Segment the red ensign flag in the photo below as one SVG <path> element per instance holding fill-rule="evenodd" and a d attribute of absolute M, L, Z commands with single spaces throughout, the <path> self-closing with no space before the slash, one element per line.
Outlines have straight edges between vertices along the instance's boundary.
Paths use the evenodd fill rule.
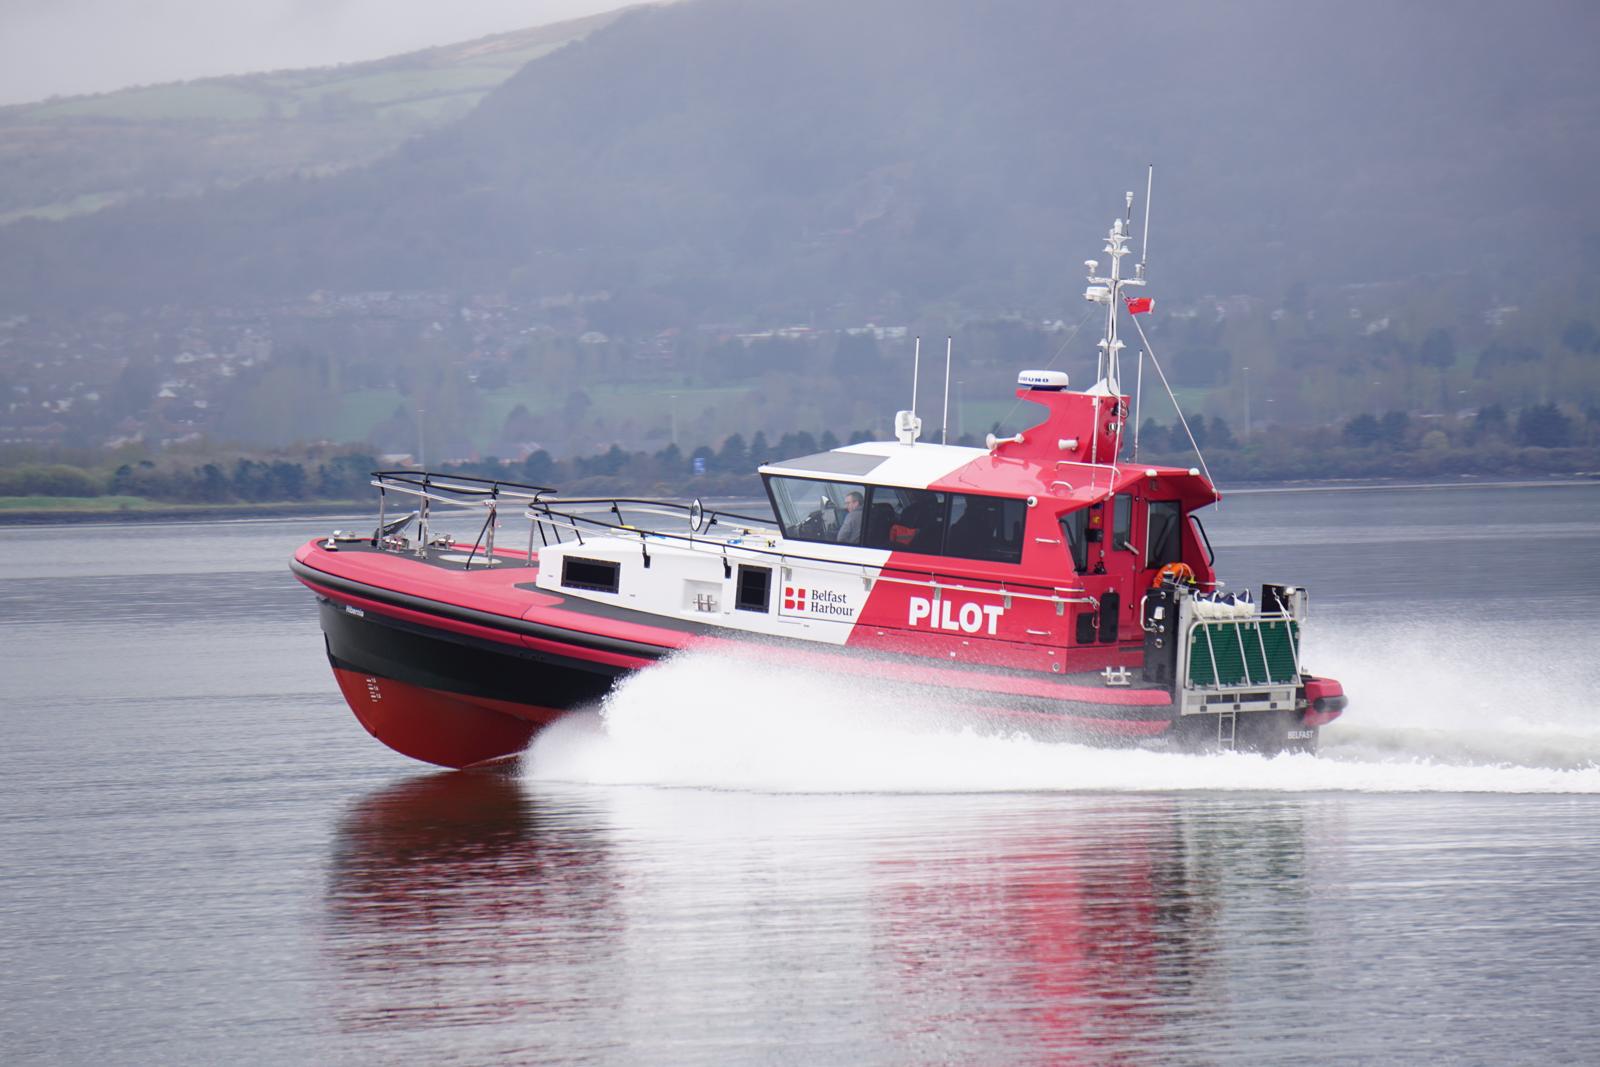
<path fill-rule="evenodd" d="M 1130 314 L 1134 315 L 1152 312 L 1155 300 L 1151 297 L 1140 297 L 1138 298 L 1128 298 L 1126 301 L 1128 310 Z"/>

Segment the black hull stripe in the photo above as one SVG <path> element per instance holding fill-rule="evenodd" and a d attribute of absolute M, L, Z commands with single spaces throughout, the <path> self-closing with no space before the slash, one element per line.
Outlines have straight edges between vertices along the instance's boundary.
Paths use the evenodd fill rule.
<path fill-rule="evenodd" d="M 562 710 L 594 702 L 605 694 L 625 670 L 618 668 L 597 670 L 592 662 L 544 654 L 523 654 L 491 642 L 471 639 L 453 640 L 444 634 L 412 626 L 390 625 L 394 620 L 349 616 L 338 604 L 322 602 L 322 620 L 328 657 L 332 666 L 365 675 L 373 675 L 440 692 Z"/>

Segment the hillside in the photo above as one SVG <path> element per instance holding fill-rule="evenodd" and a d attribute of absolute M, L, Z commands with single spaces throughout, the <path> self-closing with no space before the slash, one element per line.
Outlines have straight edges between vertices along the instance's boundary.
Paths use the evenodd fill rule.
<path fill-rule="evenodd" d="M 1144 322 L 1188 413 L 1219 421 L 1254 448 L 1268 426 L 1296 435 L 1274 451 L 1309 472 L 1327 450 L 1399 441 L 1435 466 L 1488 440 L 1537 448 L 1592 446 L 1600 429 L 1600 125 L 1600 72 L 1589 56 L 1600 12 L 1557 0 L 1512 12 L 1481 1 L 1400 6 L 1315 0 L 1289 10 L 1257 0 L 1148 4 L 1137 19 L 1086 4 L 1005 0 L 976 13 L 958 0 L 689 0 L 634 10 L 527 63 L 464 114 L 366 164 L 124 204 L 58 222 L 27 218 L 0 228 L 0 447 L 39 457 L 61 448 L 267 447 L 326 440 L 458 458 L 713 446 L 732 433 L 887 433 L 884 419 L 903 403 L 911 337 L 955 335 L 954 433 L 1013 427 L 1009 387 L 1019 365 L 1058 365 L 1080 381 L 1093 370 L 1093 327 L 1082 332 L 1082 263 L 1150 159 L 1158 163 L 1150 254 L 1157 313 Z M 1149 416 L 1173 420 L 1161 396 Z"/>
<path fill-rule="evenodd" d="M 252 180 L 337 172 L 378 159 L 410 138 L 460 118 L 522 66 L 610 23 L 619 12 L 612 12 L 364 63 L 139 87 L 105 94 L 66 98 L 0 108 L 0 223 L 31 217 L 58 219 L 96 210 L 142 195 L 181 196 Z"/>
<path fill-rule="evenodd" d="M 1504 277 L 1514 256 L 1548 269 L 1595 268 L 1600 248 L 1600 184 L 1591 180 L 1600 137 L 1593 5 L 1557 0 L 1514 11 L 1488 2 L 1406 5 L 1318 0 L 1293 9 L 1254 0 L 1146 4 L 1136 25 L 1120 10 L 1052 0 L 1006 0 L 977 12 L 956 0 L 822 0 L 802 5 L 698 0 L 628 13 L 582 41 L 529 63 L 467 115 L 370 166 L 320 180 L 278 181 L 175 203 L 146 201 L 59 224 L 13 223 L 0 250 L 0 302 L 13 307 L 233 300 L 326 290 L 425 289 L 542 294 L 596 289 L 631 295 L 639 325 L 747 316 L 806 319 L 927 307 L 1057 309 L 1074 288 L 1085 234 L 1096 232 L 1149 158 L 1162 163 L 1153 235 L 1160 280 L 1189 291 L 1280 293 L 1289 281 L 1352 282 L 1477 270 Z"/>

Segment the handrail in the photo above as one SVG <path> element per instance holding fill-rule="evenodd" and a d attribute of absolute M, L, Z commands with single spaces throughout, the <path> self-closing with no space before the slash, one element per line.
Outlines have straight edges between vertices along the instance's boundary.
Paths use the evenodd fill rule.
<path fill-rule="evenodd" d="M 469 475 L 454 474 L 440 475 L 430 471 L 408 470 L 378 470 L 370 473 L 374 485 L 394 483 L 436 488 L 446 485 L 439 480 L 444 477 L 454 482 L 473 483 L 465 486 L 449 486 L 463 492 L 489 493 L 498 487 L 502 492 L 506 489 L 525 490 L 535 495 L 557 491 L 552 487 L 541 486 L 502 479 L 492 479 Z"/>
<path fill-rule="evenodd" d="M 654 498 L 640 498 L 623 496 L 557 497 L 544 495 L 557 492 L 554 488 L 472 476 L 434 475 L 430 472 L 396 471 L 374 471 L 371 484 L 383 491 L 390 489 L 439 502 L 465 507 L 486 506 L 498 501 L 527 501 L 529 506 L 601 505 L 614 512 L 622 505 L 636 505 L 647 511 L 655 510 L 665 514 L 682 513 L 686 515 L 692 511 L 693 504 Z M 705 512 L 708 521 L 720 518 L 775 531 L 770 519 L 719 510 Z"/>
<path fill-rule="evenodd" d="M 716 550 L 726 565 L 730 541 L 701 533 L 638 529 L 621 521 L 620 505 L 631 505 L 637 511 L 673 516 L 694 514 L 695 505 L 660 499 L 615 496 L 565 497 L 545 496 L 557 491 L 549 487 L 462 475 L 435 475 L 428 471 L 372 471 L 372 484 L 380 490 L 380 509 L 389 489 L 430 502 L 467 509 L 488 508 L 491 524 L 499 504 L 526 501 L 524 516 L 529 519 L 529 560 L 533 557 L 533 536 L 536 528 L 544 540 L 543 525 L 548 522 L 560 544 L 560 528 L 570 528 L 583 545 L 583 526 L 626 538 L 658 538 L 684 543 L 692 550 Z M 1002 578 L 989 579 L 933 569 L 859 563 L 798 554 L 791 551 L 740 544 L 731 546 L 736 552 L 775 558 L 781 567 L 796 562 L 859 575 L 865 580 L 1020 599 L 1049 603 L 1060 609 L 1066 603 L 1081 603 L 1099 607 L 1099 600 L 1082 588 L 1045 585 Z M 726 511 L 703 509 L 703 532 L 721 521 L 747 532 L 781 538 L 781 531 L 767 519 Z M 616 523 L 562 508 L 591 504 L 618 517 Z M 962 584 L 976 580 L 996 582 L 993 588 Z M 874 577 L 864 573 L 869 568 L 879 571 Z M 475 545 L 467 566 L 478 551 Z M 491 539 L 485 552 L 493 550 Z"/>
<path fill-rule="evenodd" d="M 1056 592 L 1062 594 L 1076 594 L 1067 596 L 1051 596 L 1021 592 L 1003 585 L 998 588 L 986 588 L 943 583 L 931 578 L 927 581 L 890 577 L 880 575 L 876 580 L 897 584 L 916 586 L 930 586 L 936 590 L 988 595 L 1031 600 L 1055 604 L 1077 603 L 1088 604 L 1098 608 L 1099 600 L 1082 589 L 1057 588 Z"/>
<path fill-rule="evenodd" d="M 609 496 L 595 497 L 564 497 L 542 498 L 537 502 L 542 506 L 552 505 L 591 504 L 620 505 L 624 504 L 639 505 L 645 509 L 656 508 L 688 514 L 693 511 L 693 503 L 686 504 L 658 498 L 640 498 Z M 769 518 L 748 516 L 724 510 L 704 511 L 708 522 L 713 517 L 727 518 L 766 529 L 774 529 Z"/>

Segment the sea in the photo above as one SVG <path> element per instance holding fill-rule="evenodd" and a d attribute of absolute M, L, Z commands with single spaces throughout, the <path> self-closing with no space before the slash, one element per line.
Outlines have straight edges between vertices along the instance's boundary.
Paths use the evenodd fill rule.
<path fill-rule="evenodd" d="M 299 543 L 373 517 L 0 528 L 0 1060 L 7 1064 L 1600 1064 L 1600 484 L 1234 491 L 1206 521 L 1230 588 L 1287 580 L 1311 590 L 1306 665 L 1343 681 L 1352 703 L 1313 756 L 1180 755 L 1039 743 L 917 708 L 891 684 L 827 678 L 782 662 L 684 654 L 547 730 L 518 766 L 499 773 L 446 773 L 406 760 L 369 738 L 344 706 L 327 667 L 312 598 L 286 568 Z"/>

